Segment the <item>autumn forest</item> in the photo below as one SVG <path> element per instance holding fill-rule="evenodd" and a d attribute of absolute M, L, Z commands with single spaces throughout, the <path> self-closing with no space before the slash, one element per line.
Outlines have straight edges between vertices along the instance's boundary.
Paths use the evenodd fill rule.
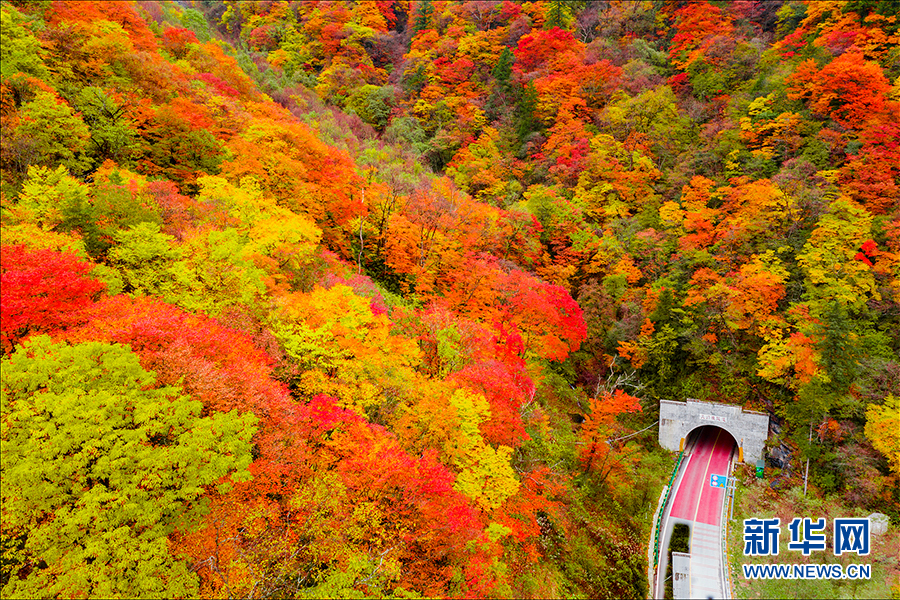
<path fill-rule="evenodd" d="M 696 399 L 744 406 L 771 416 L 769 447 L 784 459 L 767 467 L 767 503 L 792 489 L 847 511 L 881 511 L 900 524 L 900 8 L 890 0 L 813 1 L 559 0 L 109 1 L 3 0 L 0 93 L 2 241 L 2 574 L 2 597 L 118 598 L 535 597 L 647 598 L 650 525 L 675 457 L 656 443 L 660 399 Z"/>

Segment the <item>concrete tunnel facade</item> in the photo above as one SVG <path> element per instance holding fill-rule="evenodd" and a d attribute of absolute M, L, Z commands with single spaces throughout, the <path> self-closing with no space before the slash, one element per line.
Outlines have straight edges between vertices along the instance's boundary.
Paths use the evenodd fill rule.
<path fill-rule="evenodd" d="M 716 426 L 728 432 L 736 441 L 738 448 L 738 460 L 748 464 L 754 464 L 760 459 L 764 458 L 765 443 L 768 436 L 769 418 L 767 414 L 754 411 L 748 411 L 739 406 L 712 402 L 703 402 L 688 398 L 686 402 L 664 400 L 660 401 L 659 443 L 663 448 L 674 451 L 682 451 L 690 433 L 700 427 L 707 425 Z"/>

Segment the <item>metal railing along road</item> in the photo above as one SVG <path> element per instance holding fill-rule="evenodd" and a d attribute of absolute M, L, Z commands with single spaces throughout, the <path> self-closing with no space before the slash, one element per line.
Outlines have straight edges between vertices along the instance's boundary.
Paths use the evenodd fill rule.
<path fill-rule="evenodd" d="M 733 465 L 730 461 L 726 480 L 725 497 L 722 506 L 720 522 L 721 526 L 720 532 L 721 540 L 722 565 L 723 581 L 723 593 L 726 598 L 734 598 L 734 590 L 727 550 L 727 542 L 730 529 L 731 513 L 733 505 L 736 485 L 736 478 L 731 476 Z"/>
<path fill-rule="evenodd" d="M 660 505 L 660 512 L 654 534 L 654 543 L 653 568 L 655 572 L 659 565 L 660 534 L 663 520 L 662 517 L 665 512 L 665 508 L 668 502 L 674 482 L 685 455 L 683 449 L 677 457 L 665 494 Z"/>

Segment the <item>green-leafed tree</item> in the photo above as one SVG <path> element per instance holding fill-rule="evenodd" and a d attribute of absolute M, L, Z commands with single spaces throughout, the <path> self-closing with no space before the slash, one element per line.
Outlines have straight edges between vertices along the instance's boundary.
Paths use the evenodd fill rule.
<path fill-rule="evenodd" d="M 28 18 L 9 4 L 4 4 L 0 13 L 0 72 L 4 78 L 8 77 L 18 72 L 29 74 L 42 79 L 46 78 L 49 74 L 41 56 L 42 52 L 40 43 L 24 25 Z"/>
<path fill-rule="evenodd" d="M 120 162 L 129 158 L 135 147 L 136 137 L 135 132 L 124 108 L 102 88 L 91 86 L 80 89 L 75 106 L 80 110 L 82 118 L 90 129 L 90 139 L 89 152 L 98 165 L 108 158 Z"/>
<path fill-rule="evenodd" d="M 90 130 L 79 115 L 64 101 L 51 92 L 38 91 L 33 100 L 25 103 L 18 109 L 19 123 L 4 142 L 4 157 L 9 166 L 24 175 L 30 165 L 40 165 L 54 167 L 61 164 L 67 167 L 71 172 L 79 174 L 87 168 L 88 164 L 84 154 L 90 139 Z"/>
<path fill-rule="evenodd" d="M 126 292 L 132 292 L 142 295 L 165 296 L 170 294 L 174 285 L 170 271 L 175 261 L 181 258 L 181 250 L 173 244 L 174 238 L 160 231 L 158 224 L 150 222 L 143 222 L 114 234 L 117 244 L 110 252 L 109 258 L 111 265 L 119 270 L 124 280 Z"/>
<path fill-rule="evenodd" d="M 208 486 L 228 487 L 229 476 L 236 481 L 249 477 L 250 441 L 257 420 L 252 413 L 231 413 L 201 417 L 201 403 L 183 395 L 174 387 L 156 387 L 156 375 L 141 368 L 138 357 L 125 346 L 92 342 L 69 346 L 41 335 L 2 361 L 2 495 L 3 597 L 104 597 L 108 598 L 197 597 L 199 582 L 187 563 L 169 552 L 169 536 L 192 528 L 206 511 L 202 496 Z"/>
<path fill-rule="evenodd" d="M 415 20 L 413 24 L 413 32 L 417 32 L 428 28 L 432 26 L 432 23 L 434 8 L 432 4 L 432 0 L 423 0 L 419 4 L 415 16 Z"/>

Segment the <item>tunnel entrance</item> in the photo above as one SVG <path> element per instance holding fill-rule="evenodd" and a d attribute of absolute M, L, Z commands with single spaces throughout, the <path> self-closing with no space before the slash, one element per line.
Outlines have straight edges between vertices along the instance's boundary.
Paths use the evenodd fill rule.
<path fill-rule="evenodd" d="M 727 432 L 735 442 L 737 449 L 737 461 L 753 464 L 763 457 L 768 431 L 768 414 L 746 410 L 740 406 L 713 402 L 705 402 L 689 399 L 685 402 L 665 400 L 660 400 L 659 442 L 662 447 L 674 451 L 684 450 L 692 435 L 701 435 L 694 432 L 707 426 L 712 426 Z"/>
<path fill-rule="evenodd" d="M 685 450 L 693 447 L 700 439 L 708 439 L 715 440 L 718 434 L 719 440 L 730 440 L 733 444 L 732 449 L 738 445 L 737 441 L 731 433 L 725 429 L 714 425 L 701 425 L 690 431 L 685 438 L 684 446 Z"/>

